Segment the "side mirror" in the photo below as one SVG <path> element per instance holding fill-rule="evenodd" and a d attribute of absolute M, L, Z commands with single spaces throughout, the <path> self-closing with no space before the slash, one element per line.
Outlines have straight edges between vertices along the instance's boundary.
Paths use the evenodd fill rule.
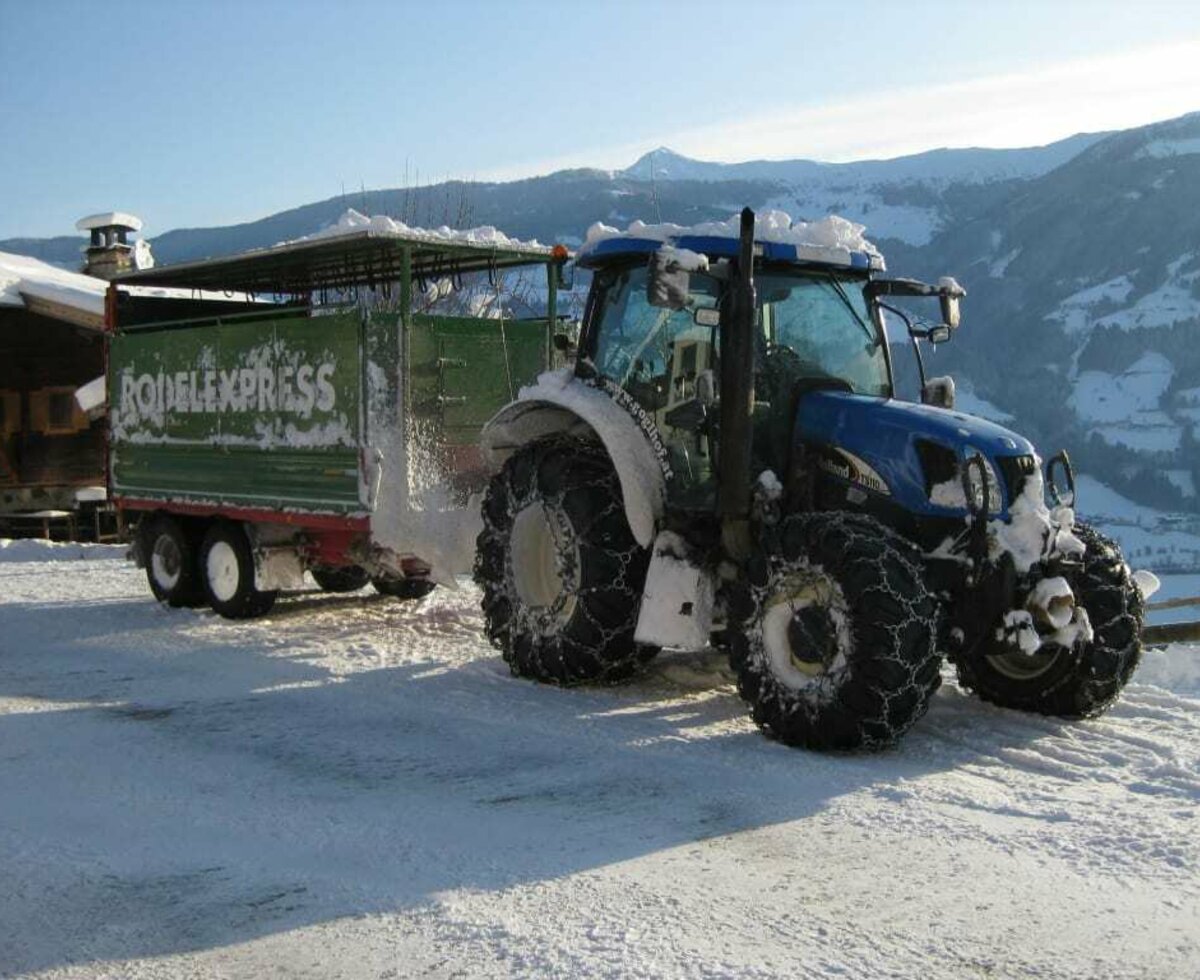
<path fill-rule="evenodd" d="M 647 301 L 651 306 L 673 310 L 681 310 L 687 306 L 690 292 L 690 273 L 676 258 L 673 250 L 664 247 L 651 255 L 648 268 Z"/>
<path fill-rule="evenodd" d="M 553 345 L 556 350 L 565 353 L 570 352 L 573 348 L 573 344 L 570 337 L 566 334 L 562 333 L 555 333 L 552 339 Z"/>
<path fill-rule="evenodd" d="M 926 333 L 924 338 L 935 345 L 946 342 L 950 339 L 951 333 L 951 327 L 948 323 L 930 328 Z"/>

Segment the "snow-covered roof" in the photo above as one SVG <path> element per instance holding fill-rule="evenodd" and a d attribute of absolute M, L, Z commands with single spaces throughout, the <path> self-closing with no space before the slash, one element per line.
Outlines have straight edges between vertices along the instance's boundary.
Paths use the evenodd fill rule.
<path fill-rule="evenodd" d="M 118 275 L 121 285 L 158 283 L 254 293 L 294 295 L 320 289 L 338 289 L 361 284 L 374 284 L 400 280 L 406 268 L 414 276 L 445 275 L 449 267 L 460 273 L 491 270 L 567 259 L 570 255 L 563 246 L 548 247 L 536 241 L 520 241 L 489 225 L 465 230 L 416 228 L 384 215 L 369 217 L 349 208 L 332 227 L 301 238 L 227 256 L 190 261 Z"/>
<path fill-rule="evenodd" d="M 393 237 L 425 242 L 487 246 L 528 251 L 544 251 L 548 256 L 552 250 L 535 240 L 525 241 L 512 238 L 490 225 L 461 230 L 442 226 L 436 229 L 416 227 L 384 215 L 367 216 L 352 208 L 346 210 L 334 225 L 290 242 L 278 243 L 283 245 L 356 235 L 366 232 L 383 237 Z"/>
<path fill-rule="evenodd" d="M 785 211 L 767 210 L 755 215 L 755 241 L 765 246 L 765 254 L 770 258 L 879 270 L 884 268 L 883 257 L 876 247 L 864 237 L 865 227 L 833 214 L 814 222 L 794 221 Z M 610 252 L 646 250 L 647 245 L 666 243 L 704 253 L 737 254 L 727 246 L 738 241 L 740 230 L 740 215 L 734 214 L 727 219 L 686 226 L 670 223 L 648 224 L 639 220 L 633 222 L 623 231 L 599 222 L 591 225 L 578 257 L 582 260 Z"/>
<path fill-rule="evenodd" d="M 85 326 L 100 328 L 103 324 L 105 294 L 108 283 L 102 279 L 62 269 L 33 258 L 9 253 L 0 252 L 0 307 L 32 308 L 46 303 L 65 313 L 64 318 Z"/>
<path fill-rule="evenodd" d="M 136 216 L 128 213 L 114 211 L 94 214 L 80 219 L 76 223 L 76 229 L 80 231 L 90 231 L 94 229 L 109 227 L 123 227 L 135 231 L 140 231 L 143 226 L 142 220 Z"/>
<path fill-rule="evenodd" d="M 0 308 L 22 308 L 97 330 L 104 329 L 105 303 L 108 281 L 81 273 L 68 271 L 27 256 L 0 252 Z M 228 302 L 230 298 L 226 293 L 180 288 L 122 285 L 121 291 L 143 297 L 210 300 Z"/>

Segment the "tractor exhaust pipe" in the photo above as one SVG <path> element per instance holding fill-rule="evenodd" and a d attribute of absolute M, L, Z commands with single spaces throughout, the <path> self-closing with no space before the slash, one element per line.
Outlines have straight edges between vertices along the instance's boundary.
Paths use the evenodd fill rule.
<path fill-rule="evenodd" d="M 721 309 L 720 332 L 721 373 L 720 378 L 720 424 L 718 472 L 718 503 L 724 549 L 735 560 L 748 558 L 751 548 L 749 518 L 751 499 L 751 446 L 754 403 L 754 332 L 756 316 L 756 290 L 754 280 L 754 242 L 755 214 L 750 208 L 744 208 L 741 214 L 739 256 L 727 298 Z"/>

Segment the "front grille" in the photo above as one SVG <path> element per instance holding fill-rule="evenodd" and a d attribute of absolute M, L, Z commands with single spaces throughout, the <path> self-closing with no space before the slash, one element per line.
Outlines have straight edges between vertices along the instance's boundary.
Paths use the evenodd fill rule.
<path fill-rule="evenodd" d="M 1010 506 L 1021 495 L 1028 477 L 1036 472 L 1037 466 L 1035 457 L 1031 455 L 1019 455 L 1021 456 L 996 457 L 995 461 L 1001 473 L 1005 486 Z"/>

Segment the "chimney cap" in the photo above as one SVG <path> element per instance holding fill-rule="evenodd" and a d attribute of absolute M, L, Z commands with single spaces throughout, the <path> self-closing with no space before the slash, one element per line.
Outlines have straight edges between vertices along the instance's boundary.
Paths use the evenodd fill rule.
<path fill-rule="evenodd" d="M 88 231 L 110 227 L 124 228 L 133 231 L 140 231 L 143 226 L 142 220 L 136 216 L 128 213 L 115 211 L 95 214 L 80 219 L 75 226 L 78 231 Z"/>

